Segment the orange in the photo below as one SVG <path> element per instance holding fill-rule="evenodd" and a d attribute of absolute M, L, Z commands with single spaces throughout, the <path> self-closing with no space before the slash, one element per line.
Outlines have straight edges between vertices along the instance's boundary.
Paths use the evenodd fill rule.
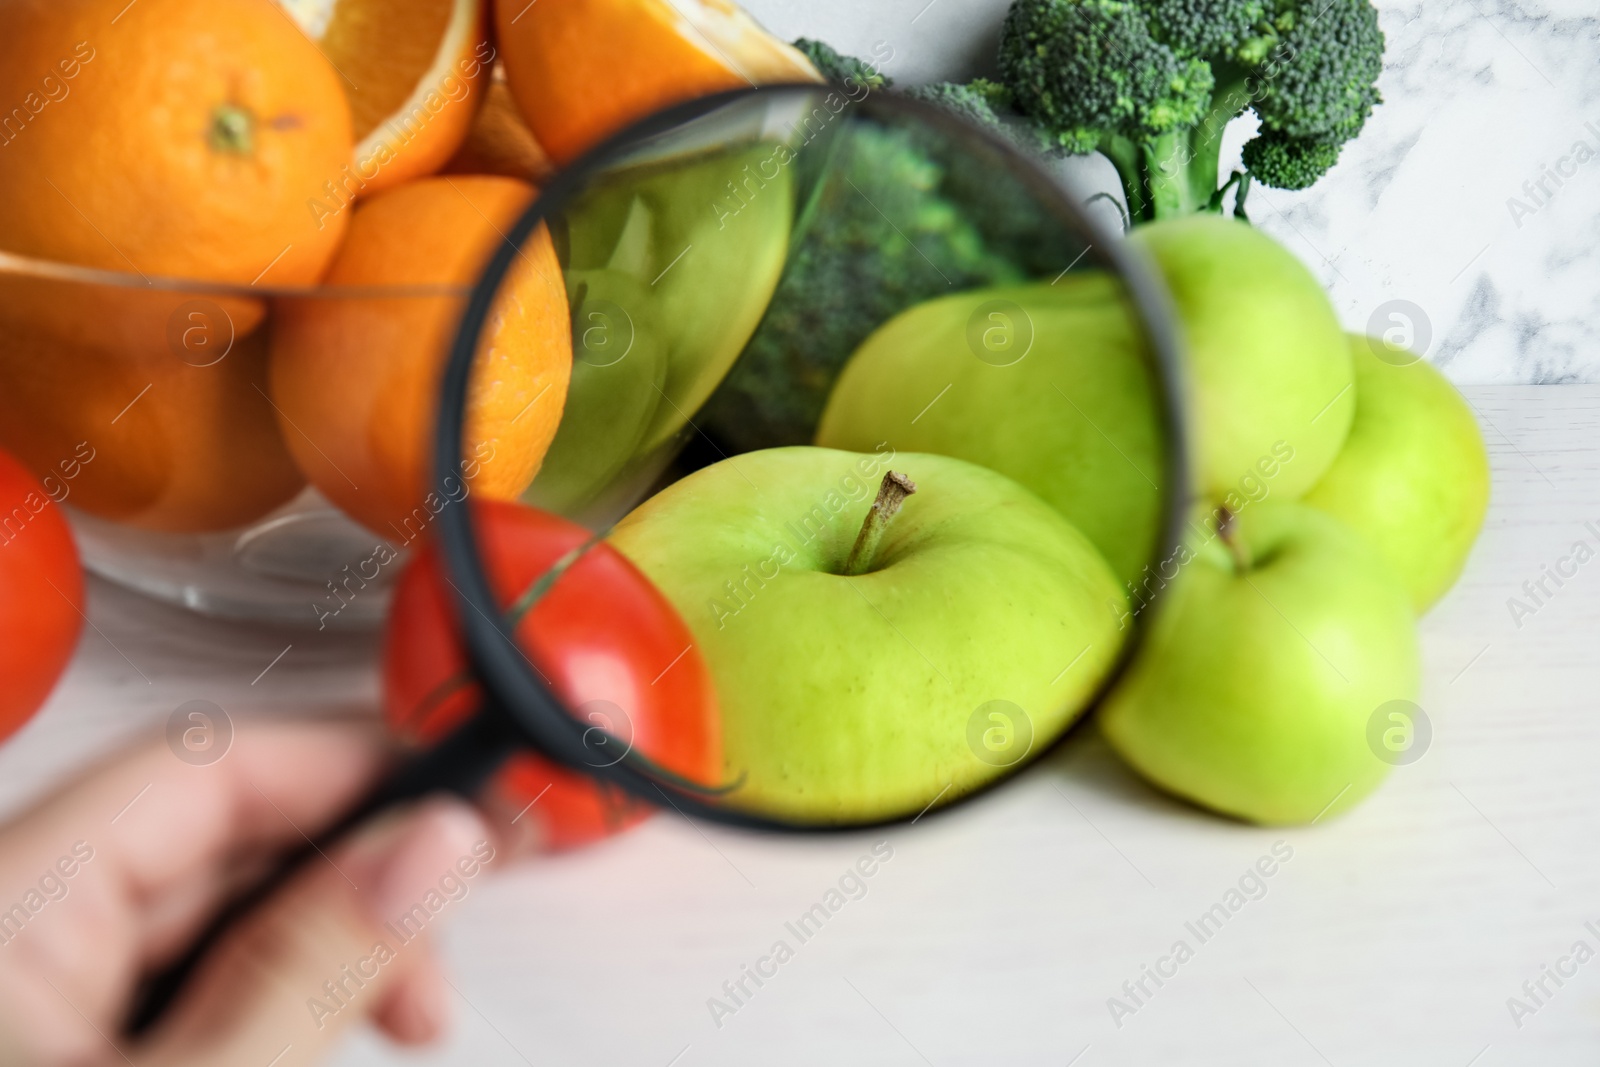
<path fill-rule="evenodd" d="M 350 107 L 356 144 L 350 162 L 323 192 L 320 210 L 341 211 L 356 194 L 367 195 L 438 170 L 463 142 L 482 103 L 495 54 L 488 40 L 486 0 L 279 0 L 339 73 Z"/>
<path fill-rule="evenodd" d="M 519 112 L 503 77 L 497 76 L 489 86 L 483 106 L 460 149 L 442 169 L 442 173 L 475 174 L 493 174 L 522 178 L 542 187 L 554 173 L 554 164 L 539 144 Z M 504 68 L 496 68 L 496 75 Z"/>
<path fill-rule="evenodd" d="M 264 341 L 253 339 L 266 302 L 236 294 L 212 297 L 207 308 L 238 346 L 213 366 L 200 367 L 171 340 L 190 331 L 192 294 L 145 286 L 148 279 L 175 276 L 238 286 L 315 283 L 337 248 L 345 220 L 317 220 L 307 202 L 350 156 L 350 115 L 336 72 L 271 0 L 8 0 L 0 5 L 0 214 L 0 251 L 120 273 L 130 286 L 90 284 L 11 273 L 0 275 L 0 439 L 43 476 L 85 451 L 96 456 L 73 483 L 72 504 L 98 514 L 164 530 L 215 530 L 248 522 L 287 498 L 302 484 L 264 398 Z"/>
<path fill-rule="evenodd" d="M 0 119 L 0 247 L 8 252 L 131 273 L 244 283 L 293 284 L 315 281 L 339 244 L 341 219 L 316 220 L 306 204 L 350 156 L 351 122 L 337 73 L 271 0 L 9 0 L 0 6 L 0 106 L 11 109 Z"/>
<path fill-rule="evenodd" d="M 737 5 L 722 0 L 495 0 L 495 22 L 512 92 L 539 143 L 559 164 L 569 163 L 587 149 L 632 122 L 666 106 L 701 95 L 758 84 L 823 80 L 803 54 L 766 32 Z"/>
<path fill-rule="evenodd" d="M 285 300 L 274 323 L 270 375 L 285 439 L 309 481 L 347 513 L 384 536 L 406 544 L 422 534 L 439 510 L 470 492 L 504 500 L 520 495 L 538 471 L 564 409 L 572 359 L 570 321 L 563 277 L 549 234 L 542 227 L 522 250 L 487 323 L 470 390 L 463 467 L 445 498 L 435 492 L 430 461 L 440 379 L 465 296 L 439 295 L 335 297 Z M 325 280 L 331 286 L 470 286 L 535 193 L 528 183 L 497 176 L 427 177 L 381 193 L 356 205 L 346 241 Z"/>
<path fill-rule="evenodd" d="M 5 343 L 19 358 L 8 361 L 0 388 L 0 446 L 13 452 L 41 477 L 56 476 L 69 494 L 63 502 L 97 516 L 156 530 L 190 532 L 232 529 L 261 517 L 297 494 L 305 482 L 282 440 L 267 394 L 267 353 L 264 330 L 235 338 L 217 304 L 199 297 L 183 310 L 191 345 L 186 361 L 169 352 L 150 359 L 129 359 L 124 353 L 48 338 L 22 328 L 4 330 Z M 62 478 L 70 463 L 72 478 Z"/>

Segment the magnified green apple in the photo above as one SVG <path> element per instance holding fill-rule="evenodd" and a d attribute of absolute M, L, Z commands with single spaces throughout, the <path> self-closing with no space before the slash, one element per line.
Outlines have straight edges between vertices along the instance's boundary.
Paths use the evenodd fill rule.
<path fill-rule="evenodd" d="M 566 404 L 555 438 L 525 499 L 533 505 L 579 520 L 605 521 L 606 491 L 640 452 L 641 440 L 663 398 L 668 367 L 654 305 L 645 285 L 618 269 L 601 268 L 589 270 L 569 270 L 566 277 L 573 318 L 573 365 Z"/>
<path fill-rule="evenodd" d="M 1312 486 L 1332 464 L 1349 430 L 1355 407 L 1350 349 L 1329 299 L 1313 275 L 1292 253 L 1261 231 L 1240 220 L 1213 215 L 1195 215 L 1135 227 L 1128 239 L 1153 257 L 1175 304 L 1187 351 L 1186 368 L 1191 393 L 1196 486 L 1204 498 L 1220 502 L 1245 479 L 1255 477 L 1263 458 L 1280 457 L 1285 446 L 1293 453 L 1274 477 L 1271 491 L 1281 499 L 1296 499 Z"/>
<path fill-rule="evenodd" d="M 1056 282 L 982 289 L 927 301 L 895 317 L 870 336 L 854 354 L 833 389 L 817 431 L 818 446 L 866 450 L 885 437 L 901 448 L 953 456 L 993 469 L 1023 484 L 1055 507 L 1090 538 L 1123 581 L 1133 581 L 1150 559 L 1158 532 L 1164 455 L 1157 386 L 1141 352 L 1143 341 L 1117 280 L 1100 271 L 1069 273 Z"/>
<path fill-rule="evenodd" d="M 570 272 L 603 268 L 629 275 L 642 286 L 647 307 L 626 309 L 650 322 L 667 365 L 662 399 L 641 436 L 640 448 L 648 453 L 681 430 L 718 385 L 751 336 L 770 302 L 785 260 L 795 205 L 792 150 L 781 144 L 763 142 L 729 151 L 678 155 L 640 163 L 601 177 L 563 213 Z"/>
<path fill-rule="evenodd" d="M 716 683 L 721 710 L 730 805 L 811 824 L 892 817 L 956 798 L 990 780 L 1054 737 L 1076 718 L 1118 657 L 1128 603 L 1115 577 L 1089 541 L 1056 511 L 1009 478 L 960 460 L 924 454 L 856 453 L 802 446 L 744 453 L 691 474 L 647 501 L 618 524 L 609 539 L 656 583 L 686 619 Z M 890 467 L 916 485 L 897 515 L 880 509 L 872 494 Z"/>
<path fill-rule="evenodd" d="M 1442 374 L 1419 357 L 1380 340 L 1353 335 L 1356 410 L 1349 436 L 1332 467 L 1303 499 L 1334 516 L 1365 538 L 1390 565 L 1405 587 L 1418 614 L 1430 607 L 1458 578 L 1483 522 L 1489 498 L 1489 467 L 1485 448 L 1471 408 Z"/>
<path fill-rule="evenodd" d="M 1101 707 L 1099 723 L 1110 743 L 1141 774 L 1164 789 L 1219 812 L 1266 824 L 1304 823 L 1348 808 L 1378 785 L 1390 765 L 1368 748 L 1367 721 L 1379 707 L 1393 700 L 1414 700 L 1419 682 L 1419 656 L 1411 602 L 1386 565 L 1360 537 L 1326 514 L 1302 503 L 1259 502 L 1224 523 L 1224 533 L 1182 550 L 1181 567 L 1132 664 Z"/>

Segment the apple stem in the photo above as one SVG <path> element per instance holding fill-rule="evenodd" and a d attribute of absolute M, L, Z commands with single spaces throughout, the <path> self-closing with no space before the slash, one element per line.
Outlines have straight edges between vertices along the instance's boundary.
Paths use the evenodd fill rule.
<path fill-rule="evenodd" d="M 1237 520 L 1235 514 L 1225 507 L 1218 509 L 1217 528 L 1219 536 L 1232 557 L 1238 574 L 1245 574 L 1250 570 L 1251 561 L 1246 548 L 1237 538 Z"/>
<path fill-rule="evenodd" d="M 884 475 L 877 496 L 869 510 L 843 569 L 846 576 L 860 575 L 870 570 L 876 551 L 891 522 L 900 509 L 906 497 L 917 491 L 915 483 L 904 474 L 890 470 Z"/>

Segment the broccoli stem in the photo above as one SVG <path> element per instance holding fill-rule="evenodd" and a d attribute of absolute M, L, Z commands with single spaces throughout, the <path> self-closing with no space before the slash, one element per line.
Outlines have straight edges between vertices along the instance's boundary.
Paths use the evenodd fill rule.
<path fill-rule="evenodd" d="M 1103 138 L 1098 149 L 1112 163 L 1118 174 L 1124 193 L 1129 219 L 1135 223 L 1149 221 L 1155 217 L 1147 195 L 1143 175 L 1141 154 L 1138 146 L 1129 139 L 1114 135 Z"/>
<path fill-rule="evenodd" d="M 1137 224 L 1208 210 L 1216 190 L 1220 139 L 1215 137 L 1194 137 L 1199 131 L 1184 130 L 1162 135 L 1148 141 L 1138 142 L 1117 136 L 1106 138 L 1098 149 L 1111 161 L 1119 176 L 1132 220 Z"/>
<path fill-rule="evenodd" d="M 1159 136 L 1144 145 L 1145 181 L 1155 220 L 1190 214 L 1206 208 L 1215 189 L 1219 153 L 1215 140 L 1196 143 L 1188 129 Z"/>
<path fill-rule="evenodd" d="M 1195 210 L 1221 211 L 1218 180 L 1220 150 L 1224 132 L 1231 121 L 1243 112 L 1250 102 L 1250 89 L 1246 73 L 1241 70 L 1223 70 L 1218 64 L 1219 77 L 1210 108 L 1204 118 L 1188 132 L 1191 163 L 1188 168 L 1189 190 Z"/>
<path fill-rule="evenodd" d="M 1208 210 L 1221 215 L 1229 190 L 1236 190 L 1234 197 L 1233 217 L 1250 223 L 1245 204 L 1252 179 L 1250 172 L 1245 170 L 1236 170 L 1214 195 Z"/>
<path fill-rule="evenodd" d="M 1098 147 L 1118 171 L 1132 221 L 1142 223 L 1204 211 L 1221 211 L 1218 194 L 1219 161 L 1223 130 L 1249 103 L 1245 77 L 1236 75 L 1220 86 L 1205 117 L 1196 126 L 1139 141 L 1115 135 L 1104 138 Z"/>

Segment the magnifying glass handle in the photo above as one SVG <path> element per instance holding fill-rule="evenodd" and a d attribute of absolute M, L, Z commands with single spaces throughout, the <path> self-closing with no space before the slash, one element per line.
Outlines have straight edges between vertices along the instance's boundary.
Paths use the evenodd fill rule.
<path fill-rule="evenodd" d="M 471 798 L 517 747 L 504 717 L 490 708 L 482 708 L 438 744 L 401 765 L 319 836 L 285 854 L 263 879 L 224 906 L 181 957 L 165 969 L 147 978 L 136 992 L 133 1008 L 125 1025 L 125 1033 L 136 1036 L 148 1030 L 160 1018 L 186 984 L 192 972 L 226 931 L 282 886 L 312 858 L 320 856 L 342 836 L 386 808 L 439 791 Z"/>

